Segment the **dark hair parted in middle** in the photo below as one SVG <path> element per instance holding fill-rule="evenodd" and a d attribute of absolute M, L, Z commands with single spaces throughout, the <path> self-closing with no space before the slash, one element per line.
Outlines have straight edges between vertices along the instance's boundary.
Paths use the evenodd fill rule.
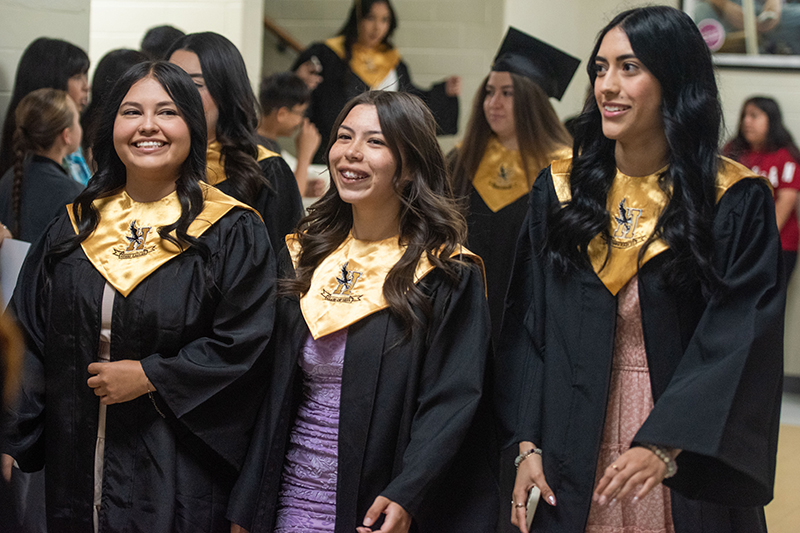
<path fill-rule="evenodd" d="M 571 145 L 571 137 L 560 121 L 545 92 L 538 84 L 523 76 L 510 72 L 513 88 L 513 111 L 516 136 L 526 175 L 530 168 L 544 169 L 550 162 L 554 153 L 560 148 Z M 462 144 L 459 150 L 452 175 L 454 182 L 453 189 L 457 197 L 466 197 L 470 191 L 472 179 L 476 174 L 492 132 L 484 110 L 484 103 L 488 93 L 487 89 L 488 75 L 481 84 L 474 98 L 470 120 L 466 130 Z M 526 176 L 529 183 L 533 183 L 536 176 Z"/>
<path fill-rule="evenodd" d="M 388 31 L 386 35 L 381 43 L 389 48 L 394 48 L 391 38 L 398 25 L 395 11 L 389 0 L 354 0 L 345 23 L 339 31 L 338 35 L 343 35 L 345 38 L 345 62 L 349 62 L 352 56 L 352 46 L 358 42 L 358 24 L 364 17 L 368 16 L 374 4 L 385 4 L 389 10 L 390 16 L 390 23 Z"/>
<path fill-rule="evenodd" d="M 95 200 L 114 193 L 126 184 L 126 168 L 116 151 L 114 144 L 114 127 L 119 108 L 124 98 L 134 84 L 147 77 L 155 79 L 173 100 L 190 133 L 190 147 L 188 156 L 181 165 L 176 183 L 176 191 L 181 207 L 181 216 L 172 224 L 158 228 L 160 236 L 178 246 L 195 245 L 203 256 L 208 253 L 205 245 L 187 234 L 188 227 L 203 210 L 203 194 L 199 182 L 205 179 L 206 165 L 206 123 L 200 96 L 190 76 L 179 67 L 162 61 L 139 63 L 132 67 L 120 78 L 106 98 L 97 126 L 97 134 L 92 147 L 98 170 L 85 189 L 75 200 L 77 233 L 75 237 L 52 248 L 46 260 L 49 266 L 79 246 L 97 227 L 100 215 L 92 204 Z M 168 234 L 174 230 L 177 238 Z"/>
<path fill-rule="evenodd" d="M 668 194 L 669 203 L 659 218 L 654 232 L 640 252 L 640 259 L 649 244 L 662 237 L 666 241 L 673 253 L 664 269 L 666 281 L 672 286 L 685 287 L 698 278 L 706 289 L 719 280 L 712 263 L 712 224 L 716 198 L 715 188 L 718 164 L 718 150 L 722 115 L 710 52 L 692 19 L 680 10 L 664 6 L 653 6 L 625 11 L 614 18 L 600 33 L 587 67 L 591 85 L 596 81 L 596 58 L 603 39 L 609 31 L 617 27 L 625 33 L 636 56 L 659 82 L 662 94 L 661 107 L 668 149 L 668 167 L 660 177 L 660 186 Z M 573 200 L 550 213 L 547 227 L 551 228 L 546 247 L 549 257 L 560 271 L 567 272 L 578 266 L 588 265 L 588 244 L 596 235 L 601 234 L 610 247 L 609 223 L 610 215 L 606 208 L 606 199 L 616 173 L 615 142 L 603 136 L 601 115 L 595 98 L 591 94 L 576 122 L 570 183 Z"/>
<path fill-rule="evenodd" d="M 396 172 L 393 178 L 394 189 L 400 200 L 399 227 L 399 242 L 407 247 L 401 259 L 392 267 L 384 283 L 383 294 L 391 309 L 404 322 L 407 331 L 421 319 L 414 313 L 414 307 L 429 312 L 429 304 L 414 283 L 414 273 L 420 258 L 425 254 L 431 263 L 455 279 L 457 275 L 450 257 L 466 237 L 466 222 L 458 210 L 452 197 L 443 154 L 436 138 L 436 123 L 426 105 L 417 97 L 406 93 L 371 91 L 360 95 L 348 102 L 336 119 L 328 145 L 327 154 L 336 141 L 339 128 L 352 109 L 360 105 L 375 106 L 383 136 L 396 164 Z M 335 250 L 349 234 L 353 221 L 351 205 L 342 200 L 333 184 L 319 201 L 309 208 L 309 213 L 299 224 L 298 238 L 301 248 L 294 279 L 282 281 L 283 292 L 303 294 L 308 291 L 313 273 L 322 260 Z"/>
<path fill-rule="evenodd" d="M 779 105 L 774 99 L 766 96 L 754 96 L 749 98 L 742 104 L 737 135 L 729 142 L 724 151 L 734 159 L 738 160 L 740 156 L 754 148 L 745 138 L 742 129 L 747 106 L 752 105 L 759 109 L 767 115 L 768 127 L 766 138 L 762 149 L 766 152 L 772 152 L 785 148 L 796 161 L 800 161 L 800 152 L 791 134 L 785 127 Z"/>
<path fill-rule="evenodd" d="M 269 185 L 257 163 L 258 153 L 256 131 L 258 123 L 258 105 L 249 81 L 245 64 L 240 52 L 232 42 L 223 36 L 212 32 L 204 32 L 185 35 L 173 44 L 168 56 L 179 50 L 184 50 L 197 54 L 206 86 L 218 109 L 218 119 L 216 129 L 216 139 L 221 145 L 221 153 L 224 159 L 225 174 L 240 198 L 251 204 L 255 202 L 262 184 Z"/>

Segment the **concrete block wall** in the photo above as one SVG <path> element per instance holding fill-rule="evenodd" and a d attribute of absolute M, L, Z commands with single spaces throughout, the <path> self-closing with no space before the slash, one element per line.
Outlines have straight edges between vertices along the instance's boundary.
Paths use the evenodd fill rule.
<path fill-rule="evenodd" d="M 394 42 L 409 67 L 414 83 L 424 88 L 451 75 L 459 75 L 463 78 L 460 128 L 465 127 L 473 97 L 481 81 L 487 74 L 504 31 L 503 20 L 504 0 L 392 0 L 399 24 L 394 36 Z M 352 0 L 265 0 L 265 14 L 274 20 L 304 45 L 334 36 L 343 24 L 352 4 Z M 277 40 L 267 32 L 264 38 L 264 60 L 263 71 L 265 75 L 288 69 L 296 56 L 293 51 L 279 52 L 276 48 Z M 457 136 L 441 138 L 444 149 L 448 149 L 458 140 Z"/>
<path fill-rule="evenodd" d="M 93 66 L 109 50 L 125 47 L 137 49 L 145 32 L 151 27 L 164 24 L 170 24 L 188 33 L 206 31 L 213 31 L 226 36 L 239 48 L 244 58 L 252 84 L 256 87 L 260 73 L 263 29 L 262 20 L 262 0 L 91 0 L 91 33 L 89 53 Z"/>
<path fill-rule="evenodd" d="M 64 39 L 88 51 L 89 43 L 89 22 L 90 0 L 0 0 L 0 125 L 4 121 L 13 86 L 17 65 L 22 53 L 29 43 L 39 37 L 47 37 Z"/>

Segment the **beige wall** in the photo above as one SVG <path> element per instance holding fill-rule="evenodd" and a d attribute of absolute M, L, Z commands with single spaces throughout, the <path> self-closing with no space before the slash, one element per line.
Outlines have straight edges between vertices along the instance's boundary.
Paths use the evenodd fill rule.
<path fill-rule="evenodd" d="M 89 42 L 89 53 L 93 66 L 108 50 L 124 47 L 137 49 L 146 30 L 157 25 L 170 24 L 188 33 L 206 31 L 213 31 L 226 36 L 240 49 L 245 60 L 251 81 L 255 87 L 259 78 L 262 44 L 262 0 L 91 0 L 91 34 Z"/>
<path fill-rule="evenodd" d="M 0 0 L 0 124 L 2 124 L 11 94 L 18 61 L 27 45 L 35 39 L 42 36 L 67 40 L 88 51 L 89 42 L 89 18 L 90 0 Z"/>

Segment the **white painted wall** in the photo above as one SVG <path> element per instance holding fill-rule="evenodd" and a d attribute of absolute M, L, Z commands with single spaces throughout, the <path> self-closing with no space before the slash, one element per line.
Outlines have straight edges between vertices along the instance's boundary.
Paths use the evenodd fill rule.
<path fill-rule="evenodd" d="M 64 39 L 86 50 L 89 44 L 89 20 L 90 0 L 0 0 L 0 124 L 2 124 L 11 94 L 18 61 L 27 45 L 38 37 L 47 37 Z"/>
<path fill-rule="evenodd" d="M 227 37 L 238 47 L 244 58 L 251 82 L 255 88 L 260 77 L 263 28 L 263 0 L 91 0 L 91 30 L 89 42 L 89 53 L 93 66 L 109 50 L 122 47 L 138 49 L 142 38 L 147 29 L 164 24 L 170 24 L 188 33 L 207 31 L 214 31 Z"/>

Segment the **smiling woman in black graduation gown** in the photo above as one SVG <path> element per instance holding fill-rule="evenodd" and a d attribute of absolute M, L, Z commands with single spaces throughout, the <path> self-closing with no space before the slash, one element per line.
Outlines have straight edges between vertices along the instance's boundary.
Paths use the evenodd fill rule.
<path fill-rule="evenodd" d="M 338 113 L 350 99 L 367 90 L 386 90 L 408 92 L 416 95 L 423 99 L 433 113 L 440 133 L 452 135 L 457 133 L 459 112 L 460 77 L 452 76 L 426 90 L 420 89 L 412 83 L 409 69 L 391 40 L 397 25 L 395 12 L 389 0 L 356 0 L 352 6 L 347 20 L 337 36 L 311 45 L 299 55 L 292 68 L 313 90 L 311 103 L 307 112 L 308 116 L 318 129 L 324 141 L 328 139 Z M 314 163 L 324 163 L 325 149 L 324 143 L 319 149 L 314 159 Z"/>
<path fill-rule="evenodd" d="M 26 472 L 46 467 L 47 527 L 52 531 L 138 531 L 152 533 L 229 530 L 224 514 L 228 493 L 242 461 L 261 389 L 259 357 L 272 333 L 274 261 L 264 225 L 253 210 L 201 182 L 205 165 L 205 130 L 200 99 L 188 75 L 167 63 L 139 64 L 126 73 L 109 96 L 94 149 L 100 171 L 71 208 L 55 220 L 26 260 L 12 303 L 27 341 L 21 401 L 14 409 L 7 450 Z"/>
<path fill-rule="evenodd" d="M 601 33 L 587 68 L 594 91 L 576 126 L 574 158 L 555 162 L 538 177 L 531 194 L 528 215 L 519 239 L 498 354 L 498 411 L 520 455 L 511 513 L 522 531 L 526 531 L 524 501 L 533 484 L 541 489 L 543 501 L 532 520 L 534 532 L 619 532 L 631 529 L 685 533 L 766 532 L 763 508 L 772 498 L 780 410 L 785 289 L 781 268 L 780 244 L 769 185 L 746 168 L 718 155 L 721 112 L 710 54 L 694 22 L 679 10 L 659 5 L 620 13 Z"/>
<path fill-rule="evenodd" d="M 292 531 L 293 527 L 336 532 L 368 531 L 386 515 L 381 531 L 450 532 L 493 532 L 497 508 L 491 421 L 483 392 L 489 340 L 488 315 L 479 260 L 459 246 L 466 226 L 449 199 L 443 156 L 436 141 L 433 118 L 418 98 L 406 94 L 375 92 L 355 98 L 340 115 L 337 140 L 328 148 L 333 185 L 300 226 L 305 231 L 291 238 L 284 268 L 285 296 L 279 299 L 279 318 L 270 352 L 270 386 L 246 463 L 231 499 L 230 520 L 252 532 Z M 311 441 L 300 432 L 301 417 L 317 386 L 307 372 L 308 361 L 344 335 L 339 394 L 329 416 L 314 408 L 313 417 L 336 420 L 328 425 L 318 424 Z M 298 449 L 312 449 L 313 476 L 296 469 Z M 332 433 L 334 437 L 321 444 L 315 437 Z M 315 374 L 334 375 L 327 367 Z"/>

